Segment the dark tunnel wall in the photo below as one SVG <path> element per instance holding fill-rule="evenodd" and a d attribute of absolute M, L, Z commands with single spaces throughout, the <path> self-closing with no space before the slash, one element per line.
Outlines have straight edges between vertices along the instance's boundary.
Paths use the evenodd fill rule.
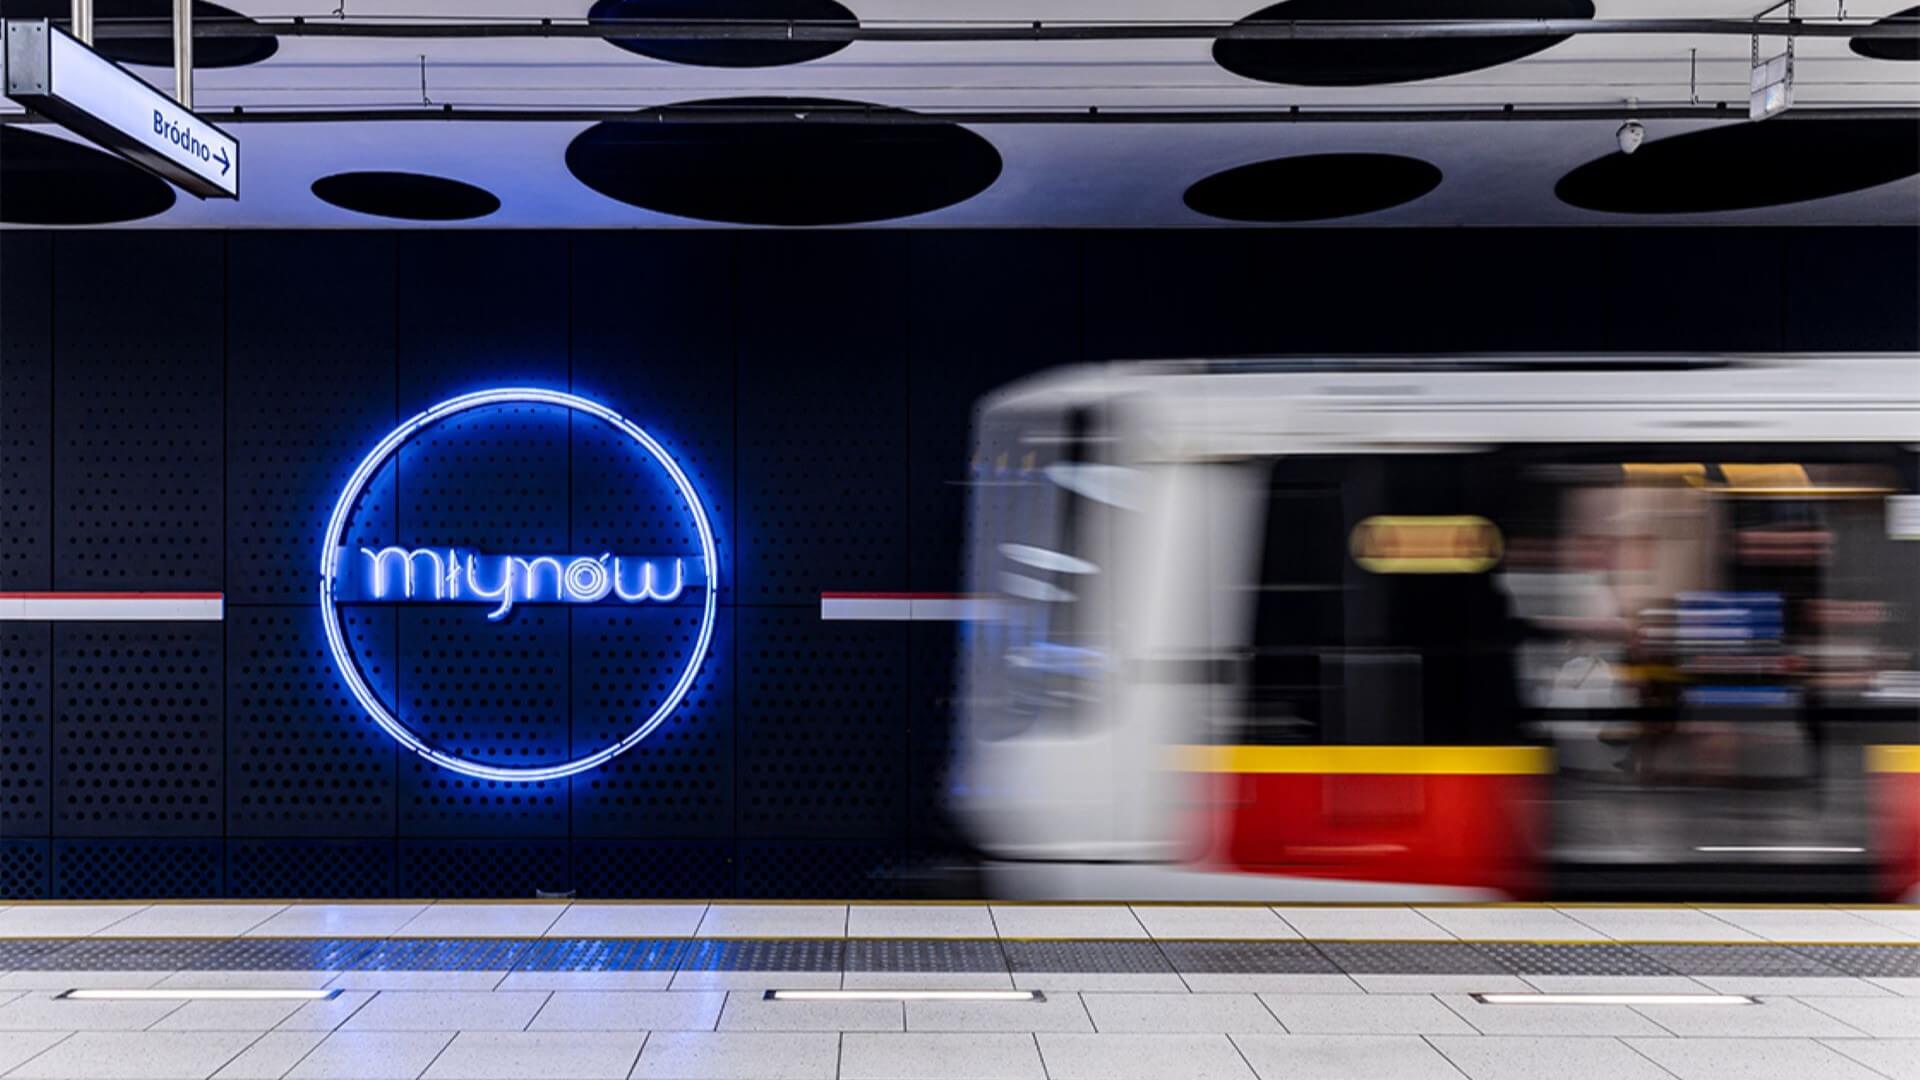
<path fill-rule="evenodd" d="M 0 590 L 222 591 L 225 622 L 0 622 L 0 898 L 513 896 L 572 889 L 584 896 L 887 896 L 943 837 L 936 805 L 947 729 L 952 628 L 939 624 L 821 622 L 821 591 L 954 591 L 969 407 L 982 392 L 1031 370 L 1104 357 L 1247 352 L 1920 349 L 1920 232 L 1888 229 L 1367 230 L 1340 231 L 976 232 L 0 233 Z M 640 748 L 593 772 L 528 787 L 467 780 L 403 754 L 349 700 L 319 638 L 313 566 L 325 517 L 353 462 L 400 419 L 451 394 L 505 382 L 569 389 L 617 404 L 676 446 L 707 491 L 729 572 L 712 655 L 688 704 Z M 568 664 L 541 676 L 578 737 L 609 676 L 582 655 L 622 656 L 623 631 L 574 622 Z M 471 722 L 513 733 L 526 718 L 481 708 Z"/>

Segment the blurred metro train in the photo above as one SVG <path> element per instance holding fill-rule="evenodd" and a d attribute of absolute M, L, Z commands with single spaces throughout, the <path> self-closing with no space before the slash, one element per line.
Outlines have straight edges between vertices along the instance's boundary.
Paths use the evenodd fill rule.
<path fill-rule="evenodd" d="M 962 630 L 959 727 L 948 795 L 998 894 L 1061 898 L 1270 900 L 1473 899 L 1639 895 L 1920 899 L 1920 356 L 1587 356 L 1549 357 L 1189 360 L 1080 367 L 1037 376 L 991 395 L 977 410 L 968 537 L 968 587 L 980 615 Z"/>

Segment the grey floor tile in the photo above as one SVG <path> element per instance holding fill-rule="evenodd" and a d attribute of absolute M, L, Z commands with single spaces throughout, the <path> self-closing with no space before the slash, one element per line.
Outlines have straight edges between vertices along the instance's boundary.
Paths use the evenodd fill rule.
<path fill-rule="evenodd" d="M 449 992 L 435 993 L 399 991 L 381 993 L 352 1015 L 342 1027 L 348 1031 L 385 1031 L 524 1030 L 549 996 L 541 992 Z"/>
<path fill-rule="evenodd" d="M 1881 997 L 1894 996 L 1893 992 L 1873 981 L 1848 977 L 1701 975 L 1694 980 L 1714 993 L 1765 996 Z"/>
<path fill-rule="evenodd" d="M 820 1033 L 724 1032 L 704 1033 L 662 1032 L 651 1035 L 632 1074 L 634 1080 L 834 1080 L 838 1066 L 840 1035 Z"/>
<path fill-rule="evenodd" d="M 327 986 L 351 990 L 443 992 L 454 991 L 483 992 L 498 988 L 510 973 L 505 970 L 477 970 L 473 971 L 350 971 L 342 973 Z"/>
<path fill-rule="evenodd" d="M 1520 976 L 1504 974 L 1468 975 L 1444 974 L 1355 974 L 1350 977 L 1370 994 L 1510 992 L 1526 992 L 1532 989 Z"/>
<path fill-rule="evenodd" d="M 849 1033 L 842 1041 L 839 1080 L 1046 1080 L 1034 1037 L 1024 1034 L 893 1034 Z"/>
<path fill-rule="evenodd" d="M 178 1001 L 133 1001 L 57 999 L 52 992 L 31 992 L 0 1007 L 0 1031 L 137 1031 L 146 1028 L 181 1006 Z"/>
<path fill-rule="evenodd" d="M 1276 940 L 1299 939 L 1299 933 L 1270 909 L 1262 906 L 1227 906 L 1137 905 L 1132 908 L 1133 915 L 1153 937 L 1164 939 L 1190 939 Z"/>
<path fill-rule="evenodd" d="M 1164 1034 L 1152 1035 L 1047 1033 L 1036 1036 L 1049 1080 L 1164 1080 L 1175 1076 L 1187 1080 L 1253 1080 L 1253 1073 L 1228 1036 L 1217 1034 Z M 1282 1038 L 1286 1036 L 1250 1036 L 1254 1038 Z"/>
<path fill-rule="evenodd" d="M 849 908 L 847 932 L 850 937 L 921 938 L 991 938 L 996 936 L 996 928 L 986 905 L 856 905 Z"/>
<path fill-rule="evenodd" d="M 347 990 L 329 1000 L 307 1002 L 277 1026 L 278 1031 L 330 1031 L 337 1028 L 375 996 L 373 991 Z"/>
<path fill-rule="evenodd" d="M 907 1001 L 905 1013 L 907 1030 L 915 1032 L 1051 1032 L 1092 1033 L 1094 1028 L 1078 993 L 1048 994 L 1044 1001 L 1015 1002 Z"/>
<path fill-rule="evenodd" d="M 1869 978 L 1865 981 L 1894 995 L 1911 997 L 1920 996 L 1920 977 L 1899 977 L 1897 978 Z"/>
<path fill-rule="evenodd" d="M 1885 1080 L 1874 1072 L 1834 1050 L 1808 1039 L 1774 1039 L 1765 1041 L 1737 1038 L 1714 1038 L 1658 1039 L 1627 1039 L 1628 1045 L 1682 1080 Z"/>
<path fill-rule="evenodd" d="M 1176 973 L 1084 972 L 1014 972 L 1013 977 L 1015 988 L 1040 990 L 1044 992 L 1067 992 L 1096 991 L 1176 993 L 1188 991 L 1187 984 Z"/>
<path fill-rule="evenodd" d="M 1839 1020 L 1876 1038 L 1920 1038 L 1920 998 L 1893 997 L 1875 998 L 1843 997 L 1810 997 L 1799 999 L 1802 1003 Z"/>
<path fill-rule="evenodd" d="M 1698 942 L 1755 942 L 1763 939 L 1738 927 L 1697 910 L 1686 908 L 1641 908 L 1598 906 L 1559 908 L 1563 913 L 1613 939 L 1623 941 Z"/>
<path fill-rule="evenodd" d="M 145 910 L 146 904 L 49 904 L 45 905 L 20 905 L 0 910 L 0 938 L 79 938 L 103 931 Z"/>
<path fill-rule="evenodd" d="M 762 991 L 769 989 L 831 989 L 840 987 L 842 977 L 840 971 L 686 970 L 675 972 L 669 987 L 674 992 L 693 990 Z"/>
<path fill-rule="evenodd" d="M 1128 907 L 1119 905 L 996 905 L 991 907 L 993 922 L 1002 938 L 1067 939 L 1144 939 L 1149 935 Z"/>
<path fill-rule="evenodd" d="M 1261 994 L 1260 999 L 1289 1032 L 1304 1034 L 1473 1034 L 1475 1029 L 1431 995 L 1317 995 Z"/>
<path fill-rule="evenodd" d="M 317 1031 L 267 1032 L 214 1074 L 213 1080 L 279 1080 L 326 1037 L 326 1033 Z"/>
<path fill-rule="evenodd" d="M 625 1080 L 638 1058 L 648 1034 L 641 1032 L 462 1032 L 441 1052 L 424 1074 L 424 1080 Z"/>
<path fill-rule="evenodd" d="M 1286 1035 L 1244 1035 L 1232 1037 L 1262 1080 L 1403 1080 L 1460 1080 L 1458 1071 L 1439 1052 L 1418 1036 Z"/>
<path fill-rule="evenodd" d="M 0 1032 L 0 1076 L 46 1050 L 71 1034 L 70 1032 L 47 1031 L 30 1032 Z"/>
<path fill-rule="evenodd" d="M 904 1007 L 900 1001 L 794 1001 L 768 1000 L 760 993 L 748 991 L 729 993 L 718 1026 L 720 1031 L 782 1031 L 801 1032 L 904 1031 Z"/>
<path fill-rule="evenodd" d="M 594 992 L 560 991 L 553 993 L 527 1029 L 533 1031 L 589 1031 L 714 1030 L 727 996 L 721 992 Z"/>
<path fill-rule="evenodd" d="M 1416 908 L 1419 914 L 1462 940 L 1491 941 L 1568 942 L 1575 941 L 1606 941 L 1608 936 L 1552 908 L 1528 906 L 1518 907 L 1433 906 Z"/>
<path fill-rule="evenodd" d="M 589 992 L 642 991 L 664 991 L 671 985 L 673 971 L 515 971 L 507 975 L 495 989 L 506 991 L 576 991 Z"/>
<path fill-rule="evenodd" d="M 428 905 L 419 903 L 405 904 L 380 903 L 356 904 L 331 903 L 327 904 L 293 904 L 247 931 L 249 937 L 339 937 L 343 938 L 384 937 L 391 935 L 426 910 Z"/>
<path fill-rule="evenodd" d="M 278 1000 L 201 1000 L 189 1000 L 152 1026 L 150 1030 L 193 1031 L 244 1031 L 263 1032 L 276 1027 L 310 1002 Z"/>
<path fill-rule="evenodd" d="M 454 1032 L 336 1032 L 329 1035 L 288 1073 L 287 1080 L 415 1080 L 452 1040 Z"/>
<path fill-rule="evenodd" d="M 568 908 L 546 932 L 550 937 L 617 938 L 692 937 L 708 909 L 706 904 L 638 903 L 576 903 Z"/>
<path fill-rule="evenodd" d="M 838 938 L 846 936 L 848 912 L 844 905 L 786 904 L 714 904 L 709 908 L 697 930 L 698 936 L 706 938 L 798 938 L 815 937 Z"/>
<path fill-rule="evenodd" d="M 1660 1036 L 1667 1032 L 1657 1024 L 1623 1005 L 1587 1004 L 1521 1004 L 1495 1005 L 1483 1004 L 1466 995 L 1443 995 L 1441 1001 L 1484 1035 L 1588 1036 Z"/>
<path fill-rule="evenodd" d="M 1767 940 L 1795 942 L 1911 942 L 1916 940 L 1899 930 L 1837 909 L 1823 908 L 1787 909 L 1765 908 L 1705 908 L 1703 912 Z"/>
<path fill-rule="evenodd" d="M 443 901 L 430 906 L 392 933 L 394 937 L 464 938 L 487 937 L 539 937 L 546 933 L 566 910 L 566 905 L 554 903 L 468 903 Z"/>
<path fill-rule="evenodd" d="M 1447 940 L 1453 937 L 1447 930 L 1410 908 L 1391 906 L 1376 907 L 1275 907 L 1276 913 L 1305 938 L 1317 940 Z"/>
<path fill-rule="evenodd" d="M 258 1037 L 255 1033 L 233 1032 L 78 1032 L 11 1071 L 8 1080 L 204 1080 L 233 1059 Z"/>
<path fill-rule="evenodd" d="M 1851 1039 L 1826 1041 L 1827 1047 L 1881 1074 L 1891 1080 L 1920 1080 L 1920 1039 L 1880 1039 L 1868 1040 Z"/>
<path fill-rule="evenodd" d="M 1618 1040 L 1610 1038 L 1433 1036 L 1427 1040 L 1471 1080 L 1539 1080 L 1550 1077 L 1589 1078 L 1593 1080 L 1672 1080 L 1672 1075 Z"/>
<path fill-rule="evenodd" d="M 1198 1033 L 1279 1032 L 1284 1030 L 1258 998 L 1251 994 L 1227 994 L 1085 993 L 1081 997 L 1099 1033 Z"/>
<path fill-rule="evenodd" d="M 1681 1005 L 1637 1005 L 1632 1008 L 1674 1034 L 1691 1038 L 1802 1038 L 1859 1037 L 1863 1032 L 1791 998 L 1761 998 L 1758 1004 L 1708 1007 Z"/>
<path fill-rule="evenodd" d="M 151 937 L 174 938 L 197 937 L 233 937 L 247 932 L 284 910 L 285 904 L 174 903 L 156 904 L 112 925 L 111 935 L 117 937 Z"/>
<path fill-rule="evenodd" d="M 1362 994 L 1366 991 L 1345 974 L 1299 974 L 1279 973 L 1261 974 L 1239 973 L 1188 973 L 1181 974 L 1189 990 L 1196 993 L 1226 993 L 1231 992 L 1309 994 Z"/>
<path fill-rule="evenodd" d="M 43 971 L 24 970 L 9 972 L 0 977 L 0 991 L 56 991 L 81 988 L 146 988 L 154 986 L 175 974 L 171 971 L 85 971 L 55 970 Z"/>
<path fill-rule="evenodd" d="M 1901 932 L 1913 938 L 1920 939 L 1920 905 L 1899 905 L 1852 909 L 1841 909 L 1851 914 Z"/>

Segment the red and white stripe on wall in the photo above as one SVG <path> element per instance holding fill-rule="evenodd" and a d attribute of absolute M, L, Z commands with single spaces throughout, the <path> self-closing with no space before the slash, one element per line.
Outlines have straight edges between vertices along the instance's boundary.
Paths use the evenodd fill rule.
<path fill-rule="evenodd" d="M 973 621 L 988 618 L 993 601 L 990 597 L 948 593 L 884 592 L 822 592 L 820 610 L 822 620 L 847 621 Z"/>
<path fill-rule="evenodd" d="M 220 592 L 150 592 L 27 591 L 23 592 L 0 592 L 0 621 L 43 620 L 64 621 L 222 621 L 224 614 L 224 597 Z"/>

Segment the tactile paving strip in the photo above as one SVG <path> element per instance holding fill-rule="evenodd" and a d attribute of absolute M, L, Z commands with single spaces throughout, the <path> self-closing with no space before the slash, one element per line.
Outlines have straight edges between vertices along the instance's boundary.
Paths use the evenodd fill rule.
<path fill-rule="evenodd" d="M 1692 976 L 1845 977 L 1845 973 L 1818 960 L 1785 947 L 1761 945 L 1633 945 L 1632 947 L 1678 974 Z"/>
<path fill-rule="evenodd" d="M 853 939 L 847 942 L 846 970 L 857 972 L 919 972 L 932 973 L 955 972 L 1006 972 L 1009 965 L 996 940 L 889 939 Z"/>
<path fill-rule="evenodd" d="M 242 938 L 214 943 L 214 948 L 196 958 L 196 963 L 205 965 L 205 970 L 343 971 L 356 969 L 362 956 L 375 947 L 375 942 L 353 939 L 312 939 Z"/>
<path fill-rule="evenodd" d="M 1171 940 L 1159 942 L 1163 953 L 1177 972 L 1199 974 L 1337 974 L 1338 970 L 1313 944 L 1296 941 L 1195 941 Z"/>
<path fill-rule="evenodd" d="M 524 971 L 671 971 L 677 967 L 689 948 L 685 939 L 544 939 L 533 943 L 517 959 L 516 969 Z"/>
<path fill-rule="evenodd" d="M 59 951 L 37 957 L 30 963 L 20 965 L 21 970 L 69 971 L 157 971 L 208 970 L 205 960 L 222 942 L 208 939 L 120 939 L 96 938 L 73 941 Z"/>
<path fill-rule="evenodd" d="M 488 939 L 389 939 L 370 943 L 371 947 L 357 959 L 354 970 L 396 971 L 510 971 L 531 943 L 525 941 Z"/>
<path fill-rule="evenodd" d="M 1627 946 L 1604 944 L 1555 945 L 1505 942 L 1476 942 L 1473 947 L 1516 974 L 1552 976 L 1665 976 L 1673 973 L 1652 958 Z"/>
<path fill-rule="evenodd" d="M 1316 947 L 1341 970 L 1350 974 L 1507 974 L 1508 969 L 1491 956 L 1466 943 L 1442 942 L 1316 942 Z"/>
<path fill-rule="evenodd" d="M 1847 975 L 1863 978 L 1920 978 L 1920 946 L 1884 945 L 1834 945 L 1830 946 L 1795 946 L 1794 950 Z"/>
<path fill-rule="evenodd" d="M 0 939 L 0 970 L 33 970 L 35 963 L 39 958 L 57 953 L 74 943 L 74 939 Z"/>
<path fill-rule="evenodd" d="M 1015 972 L 1044 973 L 1163 973 L 1173 970 L 1157 944 L 1150 941 L 1059 941 L 1009 940 L 1002 943 L 1011 968 Z"/>
<path fill-rule="evenodd" d="M 709 939 L 694 942 L 683 960 L 681 970 L 710 971 L 841 971 L 844 954 L 844 942 L 836 939 L 756 940 L 727 940 Z"/>

